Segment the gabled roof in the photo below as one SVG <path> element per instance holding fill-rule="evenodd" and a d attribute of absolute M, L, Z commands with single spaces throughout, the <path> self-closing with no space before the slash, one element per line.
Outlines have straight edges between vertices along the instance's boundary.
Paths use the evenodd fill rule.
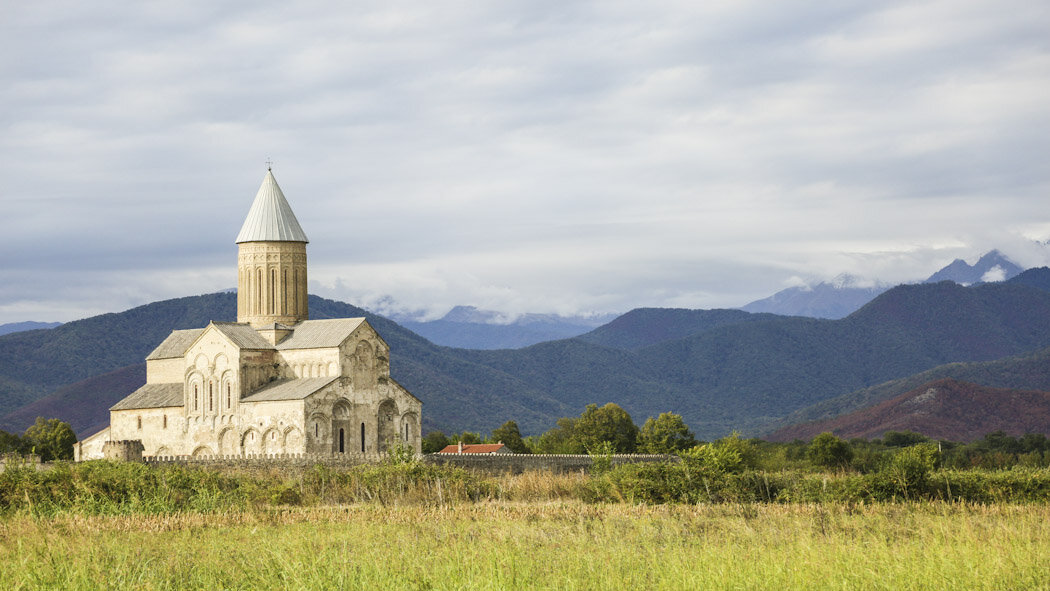
<path fill-rule="evenodd" d="M 110 410 L 123 410 L 153 408 L 182 406 L 184 402 L 183 397 L 183 383 L 162 383 L 160 384 L 146 384 L 129 395 L 110 408 Z"/>
<path fill-rule="evenodd" d="M 452 444 L 447 446 L 438 452 L 444 454 L 456 454 L 461 453 L 468 454 L 492 454 L 510 451 L 504 443 L 497 443 L 495 444 L 463 444 L 462 448 L 462 452 L 460 452 L 458 444 Z"/>
<path fill-rule="evenodd" d="M 330 377 L 290 379 L 276 381 L 242 399 L 242 402 L 256 402 L 290 400 L 301 400 L 334 382 L 339 376 Z"/>
<path fill-rule="evenodd" d="M 272 241 L 309 242 L 271 171 L 269 169 L 264 179 L 235 242 L 239 243 L 257 241 Z"/>
<path fill-rule="evenodd" d="M 365 318 L 348 318 L 342 319 L 308 320 L 295 325 L 293 333 L 275 347 L 279 350 L 338 347 L 359 327 L 365 322 Z"/>
<path fill-rule="evenodd" d="M 254 329 L 248 323 L 224 322 L 213 322 L 209 323 L 223 334 L 235 345 L 241 349 L 272 350 L 274 347 Z"/>
<path fill-rule="evenodd" d="M 165 340 L 146 357 L 146 360 L 152 360 L 176 358 L 182 357 L 188 349 L 204 330 L 202 327 L 197 329 L 179 330 L 173 331 Z"/>

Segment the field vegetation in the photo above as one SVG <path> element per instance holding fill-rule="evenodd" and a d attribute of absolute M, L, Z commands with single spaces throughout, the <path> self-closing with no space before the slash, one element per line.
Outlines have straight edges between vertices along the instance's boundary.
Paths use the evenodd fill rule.
<path fill-rule="evenodd" d="M 9 589 L 331 589 L 342 588 L 453 589 L 767 589 L 965 589 L 1048 588 L 1050 574 L 1050 470 L 1020 466 L 999 470 L 937 468 L 936 447 L 924 441 L 897 449 L 877 471 L 818 467 L 817 441 L 806 468 L 766 470 L 759 463 L 779 461 L 748 440 L 729 438 L 682 452 L 680 462 L 610 466 L 597 456 L 592 474 L 535 473 L 488 475 L 407 459 L 341 471 L 319 466 L 300 471 L 242 471 L 95 461 L 78 464 L 57 463 L 45 471 L 11 464 L 0 476 L 0 586 Z"/>
<path fill-rule="evenodd" d="M 188 513 L 142 516 L 87 516 L 64 514 L 43 520 L 25 515 L 0 520 L 0 585 L 7 589 L 550 589 L 1040 589 L 1050 584 L 1050 507 L 932 503 L 885 504 L 677 505 L 587 504 L 565 501 L 542 503 L 484 502 L 448 505 L 363 503 L 336 507 L 276 508 L 210 514 Z"/>
<path fill-rule="evenodd" d="M 319 466 L 298 470 L 220 469 L 96 461 L 72 464 L 59 461 L 42 470 L 11 457 L 0 477 L 0 587 L 12 589 L 254 589 L 258 588 L 535 589 L 766 589 L 959 589 L 1050 588 L 1050 473 L 1046 437 L 993 434 L 967 445 L 932 441 L 916 433 L 888 433 L 879 441 L 846 441 L 826 433 L 810 441 L 781 444 L 732 437 L 700 444 L 676 417 L 661 415 L 636 432 L 636 445 L 666 445 L 678 449 L 666 462 L 613 465 L 614 440 L 591 442 L 594 465 L 590 473 L 483 474 L 394 454 L 387 463 L 342 470 Z M 592 407 L 588 421 L 560 425 L 571 434 L 626 431 L 618 410 Z M 503 436 L 517 431 L 505 424 Z"/>

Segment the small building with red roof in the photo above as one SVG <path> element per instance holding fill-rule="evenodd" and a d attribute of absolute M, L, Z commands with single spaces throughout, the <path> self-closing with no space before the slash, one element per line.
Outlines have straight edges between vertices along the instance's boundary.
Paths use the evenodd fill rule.
<path fill-rule="evenodd" d="M 438 452 L 442 454 L 513 454 L 514 452 L 501 442 L 493 444 L 464 444 L 461 442 L 457 444 L 450 444 Z"/>

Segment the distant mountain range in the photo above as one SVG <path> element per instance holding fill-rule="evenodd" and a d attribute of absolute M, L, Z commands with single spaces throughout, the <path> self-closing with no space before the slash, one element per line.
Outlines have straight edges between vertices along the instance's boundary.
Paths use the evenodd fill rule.
<path fill-rule="evenodd" d="M 437 344 L 458 348 L 477 349 L 502 349 L 519 348 L 543 342 L 569 338 L 585 333 L 613 319 L 616 315 L 578 316 L 562 316 L 550 314 L 526 314 L 511 318 L 497 312 L 481 310 L 472 306 L 456 306 L 441 319 L 429 321 L 422 321 L 394 316 L 393 319 L 403 326 Z"/>
<path fill-rule="evenodd" d="M 709 439 L 737 430 L 752 434 L 849 412 L 888 399 L 944 376 L 996 388 L 1050 390 L 1050 360 L 1033 358 L 1035 351 L 1050 351 L 1050 293 L 1037 286 L 1050 282 L 1050 268 L 1029 270 L 1010 281 L 966 287 L 950 282 L 899 286 L 884 293 L 846 319 L 832 320 L 753 314 L 738 310 L 638 309 L 580 336 L 512 350 L 467 350 L 438 346 L 388 319 L 340 302 L 310 297 L 311 318 L 366 316 L 391 347 L 392 376 L 423 400 L 425 429 L 488 431 L 513 418 L 527 434 L 548 430 L 560 416 L 577 416 L 587 403 L 617 402 L 639 422 L 665 411 L 680 413 L 700 438 Z M 106 409 L 135 386 L 143 358 L 173 329 L 207 325 L 208 320 L 230 320 L 236 315 L 234 294 L 210 294 L 161 302 L 65 324 L 47 331 L 21 332 L 0 337 L 0 429 L 21 430 L 38 414 L 75 420 L 78 432 L 106 422 Z M 947 368 L 969 368 L 972 372 L 941 376 Z"/>
<path fill-rule="evenodd" d="M 1002 431 L 1014 436 L 1030 433 L 1050 433 L 1050 392 L 986 387 L 949 378 L 944 378 L 918 387 L 877 405 L 827 420 L 790 426 L 770 434 L 767 439 L 774 441 L 808 440 L 823 432 L 831 432 L 842 438 L 880 438 L 888 431 L 911 431 L 921 433 L 931 438 L 969 442 L 995 431 Z"/>
<path fill-rule="evenodd" d="M 56 322 L 44 322 L 27 321 L 23 322 L 19 322 L 3 324 L 0 324 L 0 336 L 7 334 L 31 330 L 49 329 L 60 325 L 62 323 Z"/>
<path fill-rule="evenodd" d="M 751 312 L 761 312 L 792 316 L 804 316 L 816 318 L 839 319 L 848 316 L 891 287 L 887 285 L 860 286 L 858 278 L 844 273 L 831 282 L 821 282 L 814 286 L 798 286 L 784 289 L 769 297 L 749 303 L 740 309 Z M 996 249 L 985 254 L 972 266 L 961 259 L 957 259 L 929 277 L 924 283 L 935 283 L 947 280 L 963 285 L 1003 281 L 1018 275 L 1023 269 L 1009 260 Z"/>

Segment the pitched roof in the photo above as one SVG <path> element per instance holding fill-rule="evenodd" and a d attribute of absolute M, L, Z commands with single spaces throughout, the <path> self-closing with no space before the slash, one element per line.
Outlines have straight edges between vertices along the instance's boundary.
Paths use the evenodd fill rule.
<path fill-rule="evenodd" d="M 147 384 L 141 387 L 111 407 L 110 410 L 124 410 L 180 406 L 184 404 L 183 396 L 183 383 L 162 383 L 160 384 Z"/>
<path fill-rule="evenodd" d="M 291 379 L 276 381 L 242 399 L 242 402 L 255 402 L 289 400 L 299 400 L 307 397 L 337 380 L 338 376 L 331 377 Z"/>
<path fill-rule="evenodd" d="M 239 243 L 257 241 L 272 241 L 309 242 L 271 171 L 269 169 L 264 179 L 235 242 Z"/>
<path fill-rule="evenodd" d="M 147 356 L 146 360 L 168 359 L 182 357 L 191 344 L 197 339 L 204 330 L 202 327 L 197 329 L 179 330 L 174 331 Z"/>
<path fill-rule="evenodd" d="M 460 452 L 458 444 L 450 444 L 438 452 L 444 454 L 456 454 L 460 453 L 469 454 L 490 454 L 504 451 L 507 446 L 501 442 L 494 444 L 463 444 L 462 452 Z"/>
<path fill-rule="evenodd" d="M 227 322 L 213 322 L 210 323 L 213 325 L 228 338 L 238 347 L 242 349 L 273 349 L 274 347 L 254 329 L 250 325 L 245 323 Z"/>
<path fill-rule="evenodd" d="M 343 319 L 308 320 L 294 326 L 294 332 L 287 338 L 275 347 L 280 350 L 337 347 L 351 335 L 366 320 L 363 318 L 349 318 Z"/>

